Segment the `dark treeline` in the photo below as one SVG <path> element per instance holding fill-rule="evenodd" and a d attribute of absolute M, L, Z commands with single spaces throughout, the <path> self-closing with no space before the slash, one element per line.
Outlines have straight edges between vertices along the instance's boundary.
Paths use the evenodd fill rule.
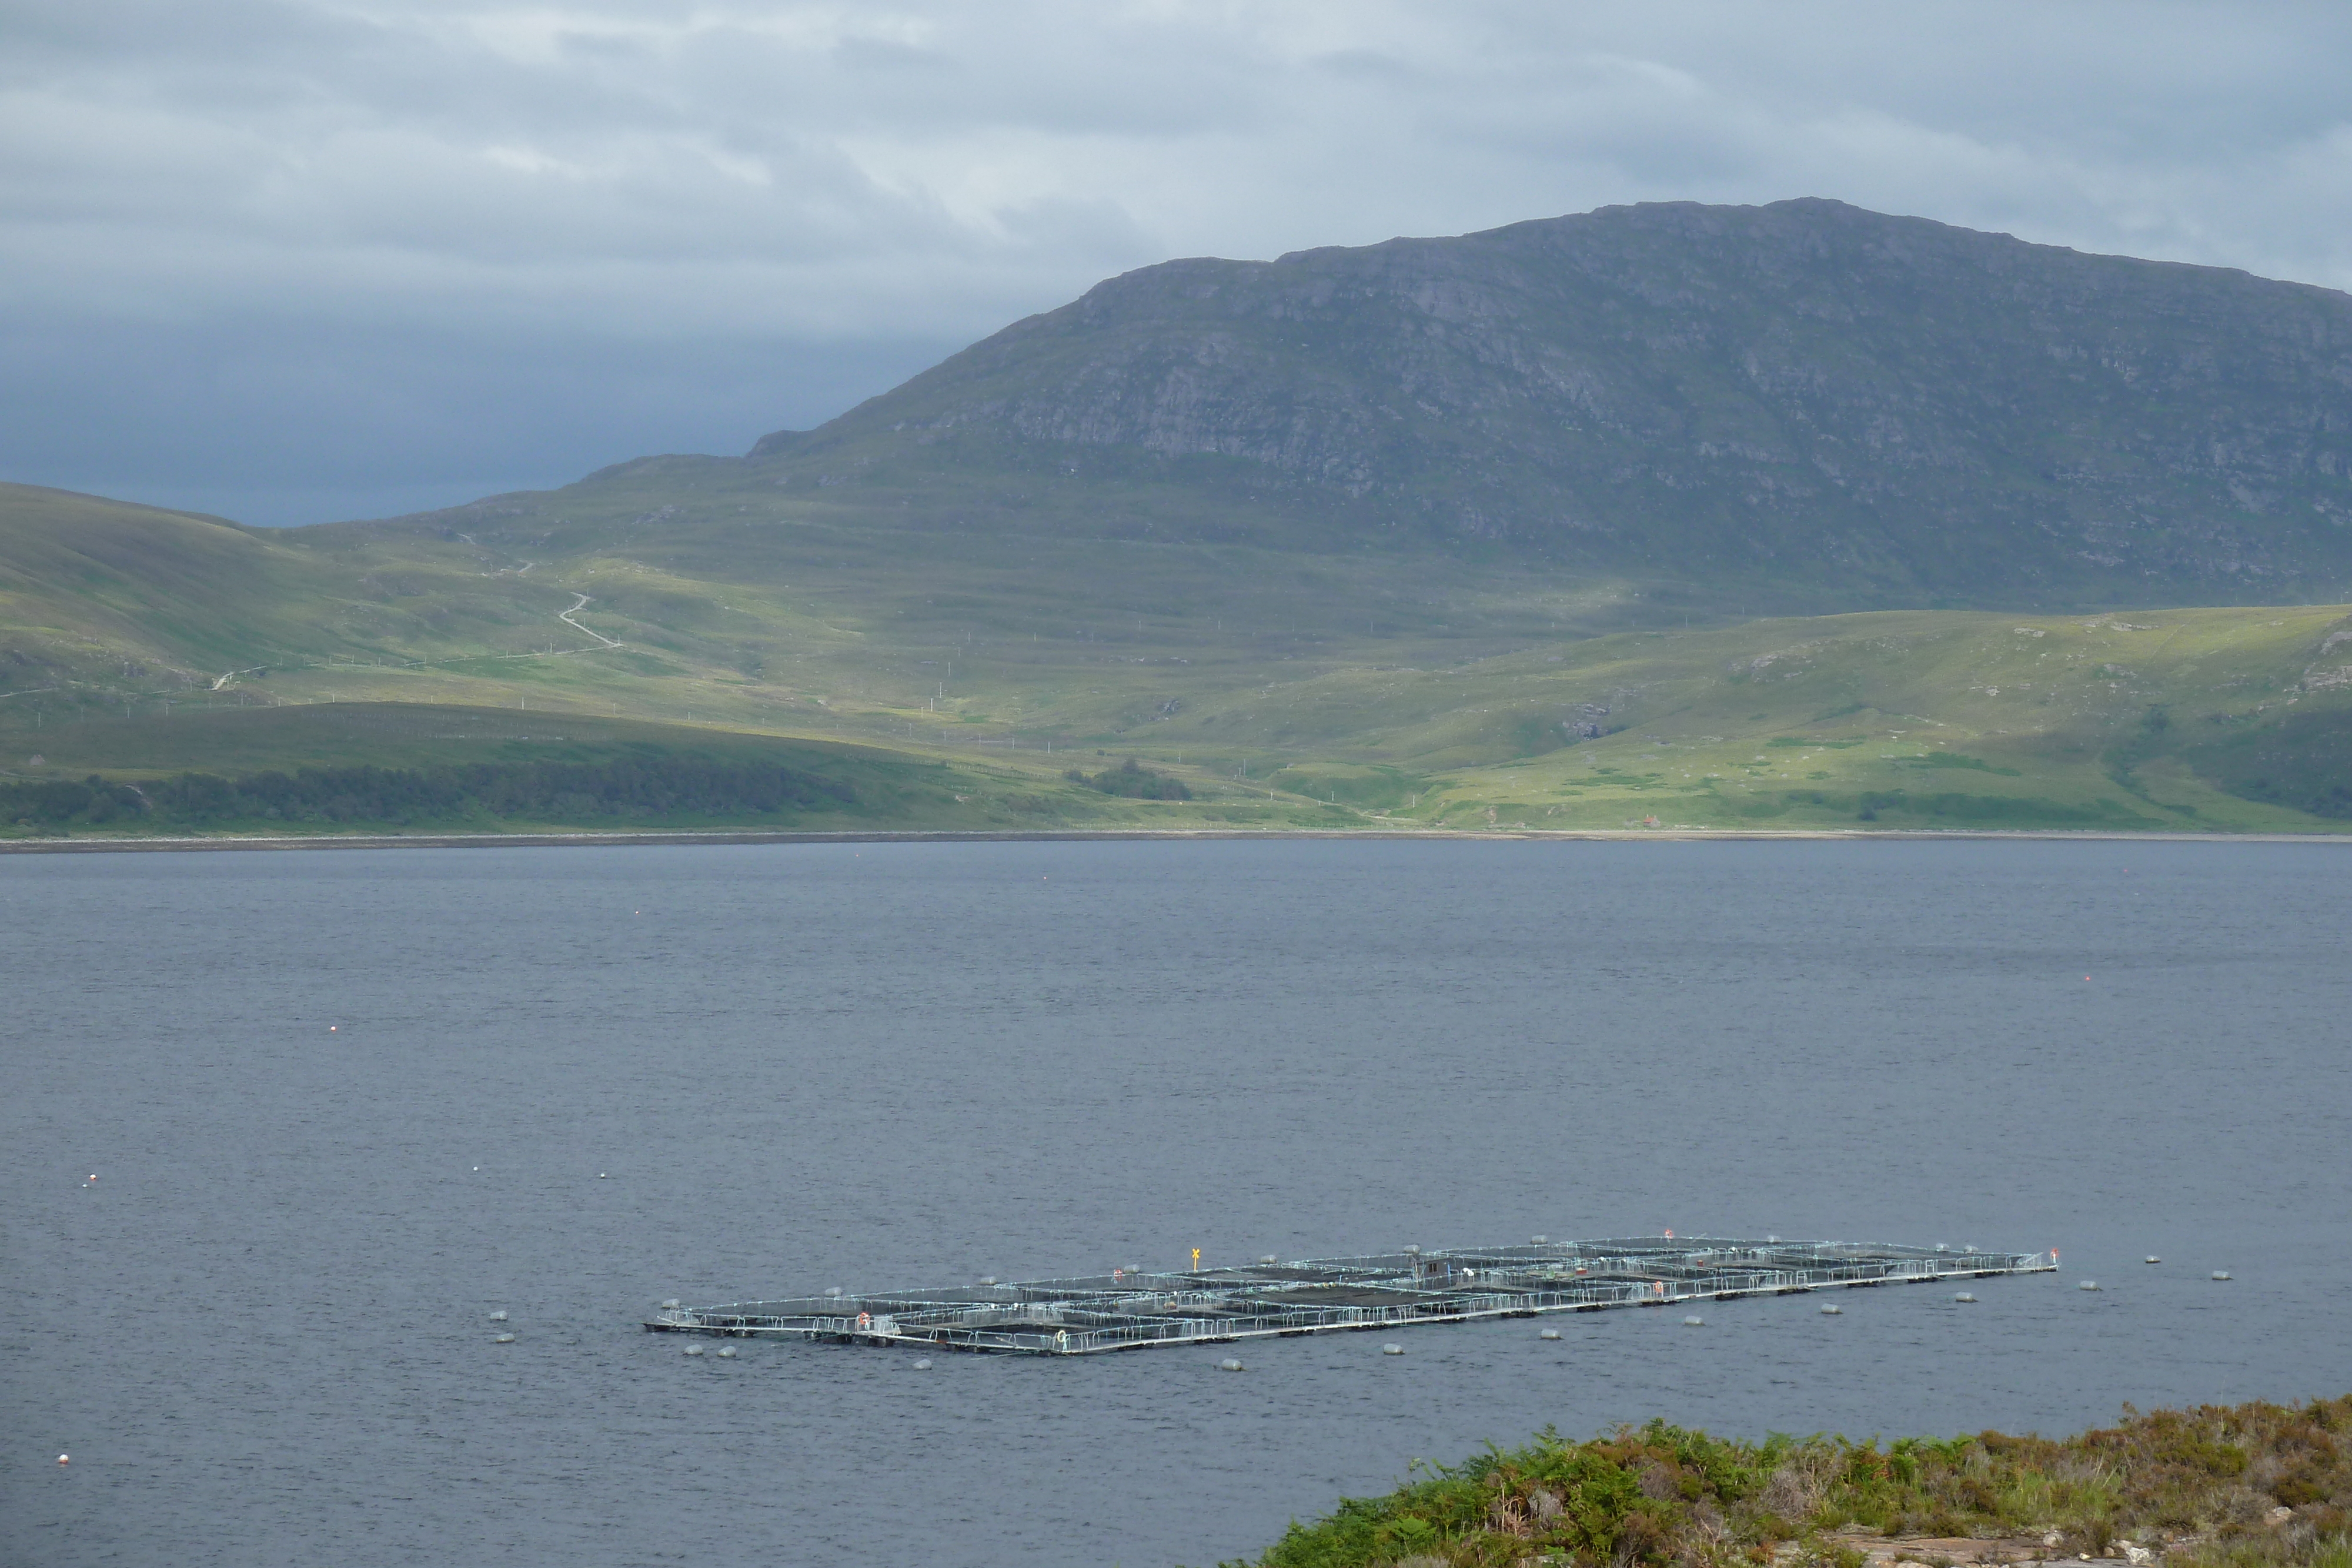
<path fill-rule="evenodd" d="M 195 772 L 139 783 L 110 781 L 94 774 L 84 780 L 0 784 L 0 822 L 37 828 L 146 820 L 155 825 L 203 827 L 247 821 L 404 824 L 480 818 L 565 821 L 596 818 L 721 817 L 839 810 L 858 804 L 857 791 L 845 783 L 780 765 L 688 756 L 586 762 L 476 763 L 411 768 L 356 767 L 272 771 L 232 779 Z"/>
<path fill-rule="evenodd" d="M 2339 821 L 2352 818 L 2352 728 L 2339 713 L 2325 712 L 2288 716 L 2248 735 L 2205 746 L 2190 755 L 2198 771 L 2242 798 L 2274 804 Z"/>
<path fill-rule="evenodd" d="M 1066 779 L 1108 795 L 1135 799 L 1183 801 L 1192 798 L 1191 790 L 1178 779 L 1142 768 L 1135 758 L 1128 758 L 1120 767 L 1103 770 L 1091 776 L 1073 768 L 1065 774 Z"/>

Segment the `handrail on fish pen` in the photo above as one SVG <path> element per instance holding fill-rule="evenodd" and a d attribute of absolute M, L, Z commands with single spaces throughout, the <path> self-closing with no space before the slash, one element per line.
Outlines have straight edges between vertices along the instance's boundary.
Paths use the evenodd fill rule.
<path fill-rule="evenodd" d="M 1160 1273 L 1129 1273 L 950 1288 L 803 1297 L 692 1308 L 668 1304 L 643 1326 L 659 1332 L 1047 1355 L 1089 1354 L 1132 1348 L 1370 1329 L 1906 1282 L 2054 1271 L 2058 1256 L 1881 1243 L 1639 1238 L 1379 1254 Z"/>

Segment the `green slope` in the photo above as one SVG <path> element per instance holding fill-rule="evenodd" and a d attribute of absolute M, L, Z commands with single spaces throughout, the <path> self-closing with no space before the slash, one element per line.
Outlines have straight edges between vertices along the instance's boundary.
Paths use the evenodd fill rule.
<path fill-rule="evenodd" d="M 125 549 L 103 591 L 36 601 L 79 617 L 80 674 L 0 689 L 0 779 L 258 770 L 360 762 L 407 766 L 558 756 L 637 741 L 695 756 L 733 744 L 852 744 L 897 766 L 981 769 L 916 825 L 1150 821 L 1558 828 L 1951 827 L 2336 831 L 2352 804 L 2352 642 L 2343 607 L 2180 609 L 2065 618 L 1916 610 L 1577 636 L 1545 626 L 1548 586 L 1501 573 L 1425 582 L 1421 602 L 1468 625 L 1333 628 L 1334 605 L 1361 602 L 1349 560 L 1169 548 L 1252 581 L 1270 610 L 1287 596 L 1322 606 L 1320 630 L 1163 613 L 1057 628 L 1016 572 L 991 580 L 937 559 L 894 563 L 881 544 L 802 558 L 793 582 L 764 585 L 688 575 L 714 562 L 559 551 L 505 559 L 477 541 L 344 533 L 265 542 L 262 569 L 200 580 L 200 600 L 170 549 Z M 1130 755 L 1163 768 L 1195 790 L 1190 802 L 1110 802 L 1061 777 Z M 107 527 L 152 528 L 169 545 L 190 528 L 239 562 L 248 536 L 219 525 L 122 508 Z M 56 559 L 84 522 L 48 513 L 12 520 L 23 555 Z M 200 662 L 239 636 L 324 647 L 216 674 Z M 183 677 L 153 684 L 167 658 Z"/>
<path fill-rule="evenodd" d="M 484 560 L 479 551 L 411 539 L 396 551 L 373 551 L 342 533 L 249 529 L 222 519 L 28 486 L 0 485 L 0 703 L 73 714 L 147 700 L 173 701 L 266 676 L 278 668 L 325 669 L 399 659 L 444 661 L 532 653 L 560 642 L 590 643 L 554 617 L 573 597 Z"/>
<path fill-rule="evenodd" d="M 222 519 L 25 486 L 0 486 L 0 674 L 13 690 L 110 674 L 125 681 L 124 661 L 229 663 L 264 644 L 278 623 L 272 607 L 311 600 L 327 587 L 325 578 L 304 575 L 302 556 L 275 549 L 264 537 Z"/>
<path fill-rule="evenodd" d="M 1268 694 L 1297 746 L 1313 732 L 1350 734 L 1354 761 L 1398 769 L 1381 801 L 1395 820 L 1482 824 L 1832 827 L 2054 828 L 2200 831 L 2339 831 L 2352 815 L 2352 622 L 2336 607 L 2179 610 L 2063 618 L 1906 611 L 1754 624 L 1719 631 L 1624 635 L 1490 660 L 1453 672 L 1345 672 Z M 1326 779 L 1301 762 L 1276 780 L 1344 798 L 1382 788 L 1345 768 Z M 1562 720 L 1614 732 L 1570 741 Z"/>

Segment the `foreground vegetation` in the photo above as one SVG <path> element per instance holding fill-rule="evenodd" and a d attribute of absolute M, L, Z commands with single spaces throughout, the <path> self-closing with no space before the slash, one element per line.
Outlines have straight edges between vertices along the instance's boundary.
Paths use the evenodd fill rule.
<path fill-rule="evenodd" d="M 2263 1403 L 2126 1414 L 2120 1425 L 2059 1440 L 1989 1432 L 1948 1440 L 1905 1438 L 1887 1446 L 1825 1437 L 1742 1444 L 1656 1422 L 1576 1443 L 1548 1432 L 1520 1449 L 1489 1451 L 1454 1469 L 1436 1468 L 1385 1497 L 1344 1500 L 1329 1517 L 1291 1529 L 1257 1568 L 1517 1568 L 1524 1564 L 1632 1565 L 1796 1563 L 1852 1568 L 1889 1550 L 1919 1563 L 2110 1556 L 2190 1568 L 2260 1568 L 2268 1563 L 2352 1568 L 2352 1396 L 2292 1407 Z M 1932 1538 L 1904 1552 L 1900 1538 Z"/>

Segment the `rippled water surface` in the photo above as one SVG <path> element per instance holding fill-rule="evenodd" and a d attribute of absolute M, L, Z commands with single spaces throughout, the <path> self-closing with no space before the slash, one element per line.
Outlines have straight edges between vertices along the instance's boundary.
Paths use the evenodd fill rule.
<path fill-rule="evenodd" d="M 1657 1415 L 1734 1433 L 2075 1429 L 2138 1405 L 2352 1390 L 2352 1219 L 2347 1207 L 2352 846 L 2080 843 L 1560 844 L 1274 841 L 0 857 L 0 1561 L 35 1564 L 1204 1564 L 1263 1548 L 1290 1518 L 1394 1482 L 1410 1458 Z M 724 1363 L 635 1326 L 654 1302 L 1041 1275 L 1241 1259 L 1663 1230 L 2063 1248 L 2063 1275 L 1979 1282 L 1973 1307 L 1934 1289 L 1851 1292 L 1835 1318 L 1801 1298 L 1717 1304 L 1698 1329 L 1666 1312 L 1584 1315 L 1410 1332 L 1247 1344 L 1243 1375 L 1214 1371 L 1225 1346 L 1055 1362 L 760 1344 Z"/>

